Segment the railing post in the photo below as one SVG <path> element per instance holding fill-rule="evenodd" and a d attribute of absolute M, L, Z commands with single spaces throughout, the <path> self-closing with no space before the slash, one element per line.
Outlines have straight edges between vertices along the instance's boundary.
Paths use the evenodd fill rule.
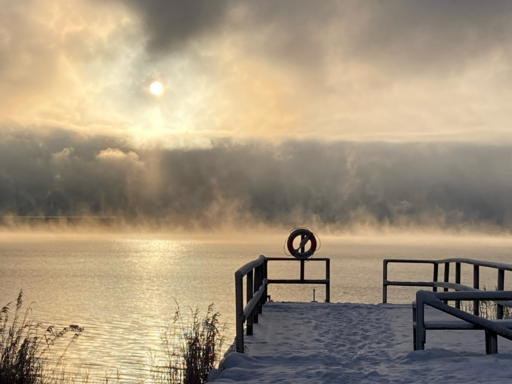
<path fill-rule="evenodd" d="M 438 282 L 439 268 L 439 264 L 437 263 L 434 264 L 433 277 L 433 282 L 436 283 Z M 434 286 L 433 289 L 434 292 L 437 292 L 437 286 Z"/>
<path fill-rule="evenodd" d="M 330 301 L 330 259 L 327 259 L 326 262 L 326 281 L 327 279 L 326 286 L 326 300 L 325 300 L 328 304 Z"/>
<path fill-rule="evenodd" d="M 236 310 L 236 352 L 240 353 L 244 353 L 244 333 L 243 326 L 244 322 L 243 305 L 243 294 L 242 277 L 235 272 L 235 292 L 236 300 L 235 298 Z"/>
<path fill-rule="evenodd" d="M 387 303 L 387 280 L 388 272 L 387 270 L 388 266 L 388 262 L 389 261 L 385 260 L 383 262 L 383 297 L 382 301 L 383 303 Z"/>
<path fill-rule="evenodd" d="M 479 289 L 479 267 L 478 265 L 474 265 L 473 272 L 473 288 L 478 289 Z M 473 303 L 473 313 L 475 316 L 479 316 L 479 300 L 474 300 Z"/>
<path fill-rule="evenodd" d="M 252 270 L 247 274 L 246 281 L 246 303 L 250 303 L 248 302 L 253 298 L 254 282 L 254 270 Z M 253 335 L 253 315 L 255 311 L 251 311 L 251 312 L 246 320 L 247 320 L 246 334 L 249 335 Z"/>
<path fill-rule="evenodd" d="M 268 279 L 268 259 L 265 258 L 263 265 L 263 268 L 262 279 Z M 268 294 L 268 285 L 266 285 L 265 288 L 264 293 L 262 297 L 262 304 L 266 303 L 267 302 Z"/>
<path fill-rule="evenodd" d="M 255 292 L 257 292 L 260 288 L 263 283 L 264 277 L 264 268 L 263 264 L 258 267 L 258 279 L 255 283 Z M 255 312 L 255 323 L 259 322 L 258 321 L 258 314 L 261 314 L 264 301 L 263 296 L 258 303 L 257 310 L 257 312 Z"/>
<path fill-rule="evenodd" d="M 486 354 L 497 354 L 498 352 L 498 341 L 497 334 L 491 331 L 487 330 L 485 332 L 485 336 Z"/>
<path fill-rule="evenodd" d="M 450 267 L 450 263 L 448 262 L 446 262 L 444 268 L 444 282 L 448 283 L 449 281 Z M 445 287 L 444 290 L 444 292 L 447 292 L 448 290 L 449 289 Z"/>
<path fill-rule="evenodd" d="M 456 262 L 455 267 L 456 267 L 455 272 L 455 280 L 456 284 L 460 284 L 461 282 L 461 264 L 460 262 Z M 455 307 L 458 309 L 460 309 L 461 304 L 460 300 L 456 300 L 455 303 Z"/>
<path fill-rule="evenodd" d="M 503 291 L 504 289 L 504 275 L 505 271 L 503 269 L 499 269 L 498 271 L 498 275 L 497 290 L 499 291 Z M 497 319 L 503 319 L 503 314 L 504 310 L 503 305 L 498 304 L 497 307 Z"/>
<path fill-rule="evenodd" d="M 300 280 L 303 281 L 304 281 L 305 277 L 305 262 L 304 260 L 300 260 Z M 300 247 L 300 252 L 303 253 L 305 252 L 305 245 L 302 247 Z M 306 237 L 306 235 L 301 235 L 301 243 Z"/>
<path fill-rule="evenodd" d="M 412 312 L 413 336 L 413 350 L 416 350 L 416 346 L 417 344 L 416 340 L 417 334 L 416 335 L 417 319 L 416 306 L 417 304 L 415 300 L 412 304 Z"/>
<path fill-rule="evenodd" d="M 415 342 L 416 340 L 415 350 L 424 350 L 425 345 L 426 337 L 425 338 L 426 333 L 424 321 L 424 306 L 425 304 L 420 290 L 416 296 L 416 330 Z"/>
<path fill-rule="evenodd" d="M 450 267 L 450 263 L 448 262 L 446 262 L 444 266 L 444 282 L 447 283 L 449 282 Z M 443 290 L 444 292 L 448 292 L 449 289 L 445 287 Z M 448 304 L 448 300 L 444 300 L 442 301 L 446 304 Z"/>
<path fill-rule="evenodd" d="M 253 292 L 257 292 L 258 291 L 262 281 L 262 267 L 261 265 L 255 268 L 254 288 Z M 261 299 L 257 304 L 253 313 L 253 324 L 257 324 L 259 320 L 258 318 L 258 314 L 262 313 L 262 306 Z"/>

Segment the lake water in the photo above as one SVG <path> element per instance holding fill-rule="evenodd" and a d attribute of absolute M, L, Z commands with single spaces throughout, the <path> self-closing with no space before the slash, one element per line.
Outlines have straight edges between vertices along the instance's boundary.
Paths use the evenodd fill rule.
<path fill-rule="evenodd" d="M 258 236 L 238 235 L 226 236 L 146 235 L 28 234 L 0 233 L 0 306 L 16 299 L 19 290 L 23 288 L 25 303 L 33 302 L 31 318 L 46 324 L 64 325 L 77 324 L 85 328 L 84 333 L 68 352 L 69 370 L 86 369 L 91 377 L 105 377 L 105 372 L 118 371 L 124 379 L 143 377 L 150 362 L 150 352 L 159 352 L 161 329 L 172 318 L 178 302 L 183 312 L 188 312 L 187 306 L 204 310 L 213 302 L 227 324 L 227 340 L 230 345 L 234 336 L 234 273 L 240 266 L 262 254 L 269 256 L 283 256 L 283 242 L 286 236 Z M 487 237 L 405 236 L 322 237 L 322 247 L 316 257 L 331 257 L 331 302 L 379 303 L 382 296 L 382 259 L 387 258 L 430 258 L 463 257 L 512 263 L 512 239 Z M 278 301 L 312 301 L 312 289 L 316 288 L 317 300 L 322 300 L 325 294 L 322 286 L 287 286 L 269 287 L 272 299 Z M 402 266 L 391 267 L 389 278 L 393 280 L 430 280 L 432 266 Z M 270 278 L 299 278 L 299 263 L 275 262 L 268 265 Z M 391 287 L 389 291 L 389 302 L 411 302 L 417 290 Z M 324 278 L 324 265 L 320 262 L 306 264 L 306 278 Z M 483 269 L 482 279 L 487 288 L 495 289 L 496 272 Z M 471 269 L 463 267 L 463 283 L 472 281 Z M 506 278 L 506 289 L 510 287 L 511 278 Z"/>

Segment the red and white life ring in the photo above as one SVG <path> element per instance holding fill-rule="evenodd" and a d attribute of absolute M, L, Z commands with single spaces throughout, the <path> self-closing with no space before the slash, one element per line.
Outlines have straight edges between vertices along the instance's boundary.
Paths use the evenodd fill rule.
<path fill-rule="evenodd" d="M 291 255 L 298 259 L 306 259 L 312 256 L 316 250 L 317 246 L 317 241 L 315 236 L 312 232 L 307 229 L 300 228 L 293 231 L 290 235 L 287 241 L 287 248 Z M 293 243 L 298 236 L 302 237 L 301 246 L 295 250 Z M 311 242 L 310 249 L 304 252 L 299 252 L 300 249 L 305 246 L 308 241 Z"/>

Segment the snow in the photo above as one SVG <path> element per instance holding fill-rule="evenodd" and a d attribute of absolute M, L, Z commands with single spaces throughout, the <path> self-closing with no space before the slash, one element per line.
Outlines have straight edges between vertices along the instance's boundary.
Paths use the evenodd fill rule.
<path fill-rule="evenodd" d="M 499 337 L 499 355 L 485 355 L 484 332 L 480 330 L 448 331 L 427 331 L 427 342 L 425 351 L 412 351 L 412 311 L 410 305 L 377 305 L 342 303 L 337 304 L 317 303 L 267 303 L 264 307 L 263 314 L 259 316 L 259 324 L 254 324 L 254 336 L 245 336 L 246 354 L 231 352 L 226 355 L 217 372 L 212 372 L 211 378 L 215 384 L 240 382 L 249 383 L 451 383 L 512 383 L 512 342 Z M 448 315 L 427 307 L 426 320 L 446 320 Z"/>

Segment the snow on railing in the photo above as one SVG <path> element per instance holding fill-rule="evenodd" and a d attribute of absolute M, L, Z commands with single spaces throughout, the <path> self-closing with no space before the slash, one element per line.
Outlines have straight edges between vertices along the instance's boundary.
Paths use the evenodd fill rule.
<path fill-rule="evenodd" d="M 423 350 L 426 342 L 426 329 L 446 330 L 465 329 L 481 329 L 485 330 L 485 338 L 486 354 L 493 354 L 498 353 L 497 335 L 512 340 L 512 322 L 500 320 L 489 320 L 450 306 L 445 303 L 449 300 L 489 300 L 498 302 L 505 300 L 512 300 L 512 291 L 491 291 L 447 292 L 439 293 L 420 290 L 416 295 L 416 301 L 413 305 L 414 337 L 414 350 Z M 425 304 L 430 306 L 464 321 L 462 324 L 456 321 L 433 322 L 425 323 Z M 473 325 L 469 328 L 467 325 Z"/>
<path fill-rule="evenodd" d="M 434 293 L 439 288 L 443 288 L 445 293 L 450 289 L 457 291 L 478 291 L 480 287 L 480 267 L 492 268 L 497 270 L 497 291 L 503 291 L 504 287 L 505 271 L 512 271 L 512 265 L 464 258 L 450 258 L 441 260 L 409 259 L 385 259 L 383 262 L 383 303 L 387 303 L 387 286 L 432 287 Z M 388 265 L 392 263 L 429 264 L 433 264 L 433 278 L 431 282 L 407 281 L 388 281 Z M 473 265 L 473 285 L 472 287 L 461 284 L 461 264 Z M 497 319 L 503 319 L 503 305 L 511 306 L 512 304 L 500 302 L 498 306 L 497 311 Z M 479 316 L 479 300 L 474 298 L 473 305 L 473 315 Z M 455 282 L 450 282 L 450 264 L 455 263 Z M 444 282 L 439 282 L 439 265 L 444 263 Z M 460 299 L 453 299 L 455 302 L 455 308 L 460 309 Z"/>
<path fill-rule="evenodd" d="M 244 324 L 247 320 L 247 335 L 253 335 L 253 323 L 258 323 L 258 314 L 262 314 L 262 307 L 266 300 L 267 294 L 268 279 L 267 260 L 265 256 L 261 255 L 258 259 L 248 263 L 235 272 L 235 289 L 236 311 L 236 351 L 244 354 Z M 243 293 L 243 277 L 247 275 L 246 282 L 247 286 L 246 293 L 246 305 L 244 308 Z"/>
<path fill-rule="evenodd" d="M 262 255 L 259 258 L 248 263 L 243 266 L 235 272 L 236 325 L 236 352 L 244 353 L 245 349 L 244 344 L 244 324 L 247 323 L 247 335 L 253 335 L 253 324 L 258 323 L 258 315 L 262 313 L 262 308 L 267 300 L 267 288 L 269 284 L 322 284 L 326 286 L 326 302 L 330 302 L 330 259 L 326 258 L 318 258 L 308 259 L 308 261 L 325 261 L 326 265 L 326 279 L 305 279 L 305 260 L 299 260 L 290 258 L 278 257 L 266 257 Z M 268 279 L 268 261 L 300 261 L 300 279 Z M 246 298 L 244 307 L 244 297 L 243 280 L 246 276 Z"/>

